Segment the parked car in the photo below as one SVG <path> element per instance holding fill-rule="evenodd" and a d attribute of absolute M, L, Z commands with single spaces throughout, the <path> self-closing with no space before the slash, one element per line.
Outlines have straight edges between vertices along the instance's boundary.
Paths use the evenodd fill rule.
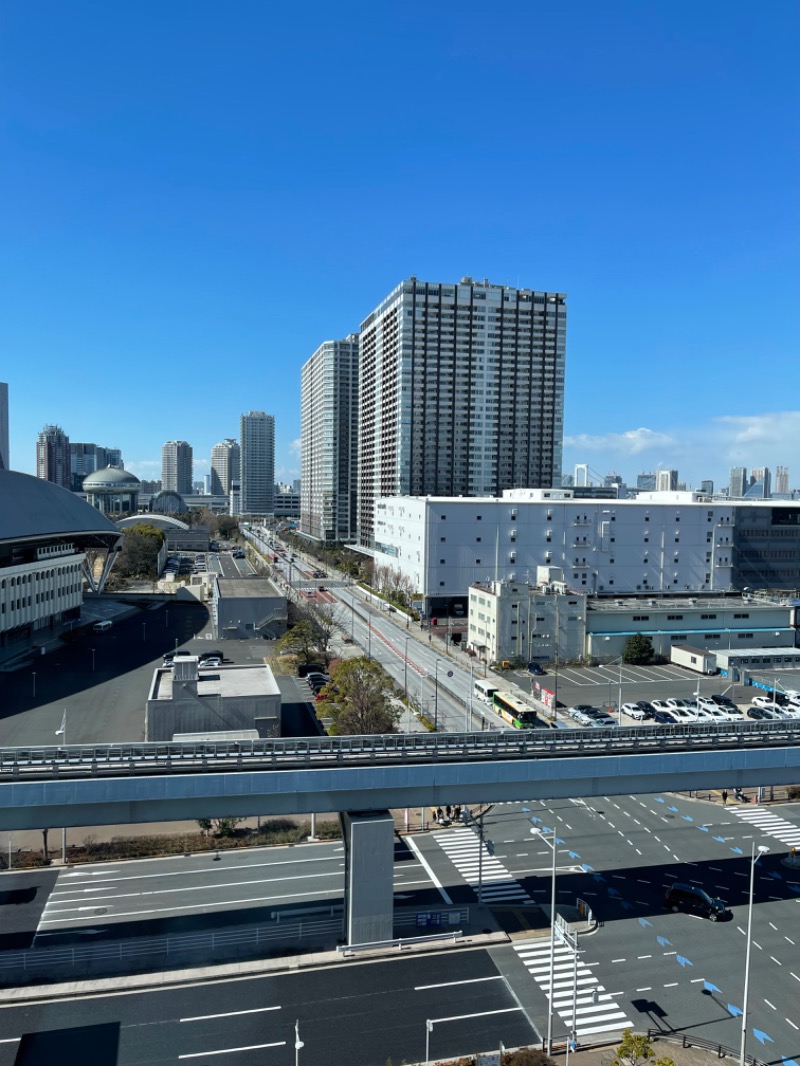
<path fill-rule="evenodd" d="M 730 697 L 720 694 L 712 694 L 710 698 L 717 706 L 725 707 L 736 708 L 736 705 Z"/>
<path fill-rule="evenodd" d="M 679 882 L 675 882 L 667 891 L 664 902 L 665 907 L 675 912 L 684 912 L 708 918 L 712 921 L 718 921 L 728 913 L 727 908 L 723 900 L 717 897 L 712 897 L 700 887 Z"/>
<path fill-rule="evenodd" d="M 664 700 L 655 699 L 651 701 L 651 705 L 654 711 L 667 711 L 671 710 L 670 705 Z"/>
<path fill-rule="evenodd" d="M 692 709 L 695 716 L 695 721 L 703 723 L 715 720 L 714 719 L 714 715 L 707 709 L 703 707 L 696 707 Z"/>
<path fill-rule="evenodd" d="M 747 717 L 758 721 L 769 720 L 766 712 L 763 708 L 751 706 L 746 710 Z"/>
<path fill-rule="evenodd" d="M 712 719 L 720 724 L 728 722 L 735 718 L 740 717 L 737 715 L 731 715 L 722 708 L 715 706 L 711 709 L 707 709 L 707 712 Z"/>
<path fill-rule="evenodd" d="M 752 697 L 751 702 L 753 706 L 774 708 L 778 708 L 780 706 L 769 696 L 759 696 Z"/>
<path fill-rule="evenodd" d="M 684 709 L 689 707 L 691 702 L 690 700 L 686 700 L 679 698 L 668 698 L 666 701 L 666 705 L 671 708 L 679 708 Z"/>
<path fill-rule="evenodd" d="M 529 662 L 527 668 L 529 673 L 535 676 L 544 676 L 546 672 L 537 662 Z"/>
<path fill-rule="evenodd" d="M 637 721 L 643 721 L 647 716 L 645 710 L 636 703 L 623 703 L 621 709 L 623 714 Z"/>
<path fill-rule="evenodd" d="M 220 650 L 209 650 L 199 654 L 198 658 L 201 665 L 208 659 L 219 659 L 221 662 L 224 658 L 224 653 Z"/>
<path fill-rule="evenodd" d="M 703 708 L 709 710 L 713 710 L 717 705 L 711 697 L 699 695 L 696 699 L 696 704 L 699 708 Z"/>
<path fill-rule="evenodd" d="M 223 660 L 219 657 L 209 657 L 199 662 L 199 666 L 206 668 L 212 668 L 221 667 Z"/>
<path fill-rule="evenodd" d="M 671 725 L 676 724 L 676 720 L 670 711 L 665 709 L 657 709 L 654 713 L 654 721 L 658 724 L 662 724 Z"/>
<path fill-rule="evenodd" d="M 788 703 L 780 708 L 784 717 L 796 720 L 800 719 L 800 705 L 791 703 Z"/>
<path fill-rule="evenodd" d="M 298 665 L 297 670 L 297 676 L 300 678 L 305 678 L 308 674 L 316 672 L 319 673 L 324 673 L 324 665 L 319 663 L 306 663 Z"/>
<path fill-rule="evenodd" d="M 636 705 L 644 711 L 646 719 L 652 719 L 654 714 L 655 708 L 651 702 L 644 700 L 636 700 Z"/>
<path fill-rule="evenodd" d="M 597 710 L 590 705 L 576 705 L 567 709 L 567 714 L 581 724 L 588 724 L 592 720 L 590 712 Z"/>
<path fill-rule="evenodd" d="M 670 712 L 679 724 L 691 724 L 697 721 L 695 713 L 686 707 L 674 707 L 669 708 Z"/>

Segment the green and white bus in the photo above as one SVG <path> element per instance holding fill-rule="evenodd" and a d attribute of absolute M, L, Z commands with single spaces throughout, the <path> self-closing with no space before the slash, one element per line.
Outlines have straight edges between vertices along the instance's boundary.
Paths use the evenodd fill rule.
<path fill-rule="evenodd" d="M 538 721 L 538 716 L 536 711 L 513 693 L 499 690 L 494 693 L 492 703 L 495 712 L 509 725 L 516 729 L 529 729 L 536 728 Z"/>

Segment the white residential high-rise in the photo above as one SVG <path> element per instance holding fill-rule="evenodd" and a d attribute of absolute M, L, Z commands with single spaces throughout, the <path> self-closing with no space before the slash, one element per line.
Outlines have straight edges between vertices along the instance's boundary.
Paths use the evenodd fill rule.
<path fill-rule="evenodd" d="M 229 437 L 212 447 L 211 458 L 211 493 L 215 495 L 228 495 L 233 482 L 238 482 L 240 474 L 240 447 L 237 441 Z"/>
<path fill-rule="evenodd" d="M 779 465 L 776 467 L 775 488 L 775 494 L 787 495 L 790 491 L 789 486 L 789 468 L 786 466 Z"/>
<path fill-rule="evenodd" d="M 553 486 L 561 481 L 566 310 L 564 294 L 512 288 L 464 277 L 459 284 L 427 283 L 412 277 L 398 285 L 362 323 L 360 334 L 358 523 L 360 544 L 373 547 L 375 534 L 374 507 L 377 498 L 389 495 L 497 496 L 504 488 Z"/>
<path fill-rule="evenodd" d="M 266 515 L 274 513 L 274 460 L 275 418 L 260 411 L 251 411 L 240 416 L 240 513 L 244 515 Z"/>
<path fill-rule="evenodd" d="M 8 387 L 7 383 L 0 382 L 0 470 L 6 469 L 10 469 L 9 448 L 9 420 L 8 397 Z"/>
<path fill-rule="evenodd" d="M 176 492 L 182 496 L 191 495 L 193 491 L 193 453 L 192 448 L 186 441 L 178 440 L 166 441 L 162 448 L 162 490 Z"/>
<path fill-rule="evenodd" d="M 301 499 L 300 508 L 301 530 L 305 535 L 323 542 L 352 541 L 356 535 L 359 340 L 357 334 L 350 334 L 344 340 L 324 342 L 303 366 L 301 380 Z"/>
<path fill-rule="evenodd" d="M 69 438 L 60 426 L 46 424 L 37 437 L 37 477 L 50 481 L 67 489 L 71 487 Z"/>

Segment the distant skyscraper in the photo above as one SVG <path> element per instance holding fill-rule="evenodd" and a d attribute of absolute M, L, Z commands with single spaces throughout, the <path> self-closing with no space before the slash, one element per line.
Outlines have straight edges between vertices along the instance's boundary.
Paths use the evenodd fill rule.
<path fill-rule="evenodd" d="M 68 437 L 61 427 L 54 425 L 45 425 L 42 431 L 38 434 L 37 443 L 37 477 L 50 481 L 67 489 L 71 487 L 69 443 Z"/>
<path fill-rule="evenodd" d="M 658 470 L 656 473 L 656 491 L 676 491 L 678 484 L 678 470 Z"/>
<path fill-rule="evenodd" d="M 750 487 L 748 491 L 748 495 L 756 496 L 767 499 L 771 496 L 771 472 L 768 468 L 764 467 L 762 468 L 753 468 L 751 472 Z"/>
<path fill-rule="evenodd" d="M 164 491 L 176 492 L 183 496 L 191 495 L 193 488 L 193 454 L 191 446 L 185 441 L 172 440 L 165 443 L 162 447 L 162 475 L 161 480 Z"/>
<path fill-rule="evenodd" d="M 215 495 L 228 495 L 233 482 L 238 482 L 240 474 L 240 446 L 236 440 L 228 438 L 212 447 L 211 456 L 211 493 Z"/>
<path fill-rule="evenodd" d="M 0 381 L 0 470 L 6 469 L 10 469 L 9 446 L 9 419 L 8 396 L 8 385 Z"/>
<path fill-rule="evenodd" d="M 240 416 L 240 493 L 239 506 L 241 514 L 266 515 L 274 513 L 274 454 L 275 422 L 274 417 L 260 411 L 251 411 Z"/>
<path fill-rule="evenodd" d="M 301 489 L 300 508 L 301 530 L 305 535 L 324 542 L 353 540 L 357 534 L 357 464 L 359 353 L 358 334 L 351 334 L 342 341 L 325 341 L 302 367 L 301 377 Z"/>
<path fill-rule="evenodd" d="M 564 368 L 567 312 L 564 293 L 518 289 L 465 278 L 458 284 L 425 283 L 413 277 L 400 283 L 363 322 L 360 330 L 358 482 L 359 543 L 369 547 L 374 541 L 374 502 L 386 495 L 494 496 L 511 487 L 549 487 L 560 484 L 563 435 Z"/>
<path fill-rule="evenodd" d="M 789 467 L 779 465 L 776 469 L 775 486 L 775 493 L 782 495 L 789 494 Z"/>
<path fill-rule="evenodd" d="M 72 491 L 78 492 L 82 491 L 83 479 L 90 474 L 110 466 L 123 469 L 121 449 L 105 448 L 92 443 L 70 442 L 69 446 L 70 462 L 70 477 Z"/>
<path fill-rule="evenodd" d="M 730 498 L 740 498 L 744 496 L 748 486 L 746 467 L 735 467 L 730 469 L 729 494 Z"/>
<path fill-rule="evenodd" d="M 707 480 L 702 480 L 700 484 L 700 492 L 706 495 L 713 495 L 714 491 L 714 484 L 713 480 Z"/>
<path fill-rule="evenodd" d="M 642 472 L 637 477 L 637 482 L 636 487 L 638 491 L 654 491 L 656 487 L 656 472 Z"/>

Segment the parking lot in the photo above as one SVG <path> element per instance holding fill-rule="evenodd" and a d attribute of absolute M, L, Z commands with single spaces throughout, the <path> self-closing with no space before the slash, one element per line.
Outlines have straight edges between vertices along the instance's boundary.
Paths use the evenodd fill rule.
<path fill-rule="evenodd" d="M 715 675 L 701 675 L 672 664 L 656 666 L 634 666 L 616 663 L 608 666 L 559 668 L 556 681 L 556 671 L 551 667 L 544 676 L 535 677 L 522 670 L 514 671 L 509 675 L 521 690 L 535 699 L 539 690 L 557 691 L 559 710 L 578 704 L 589 704 L 599 708 L 616 711 L 620 703 L 660 700 L 671 698 L 691 699 L 699 695 L 726 694 L 744 711 L 755 697 L 765 695 L 761 687 L 731 683 L 727 678 Z M 800 671 L 781 671 L 778 677 L 779 689 L 800 689 Z M 625 717 L 624 724 L 635 724 Z"/>

